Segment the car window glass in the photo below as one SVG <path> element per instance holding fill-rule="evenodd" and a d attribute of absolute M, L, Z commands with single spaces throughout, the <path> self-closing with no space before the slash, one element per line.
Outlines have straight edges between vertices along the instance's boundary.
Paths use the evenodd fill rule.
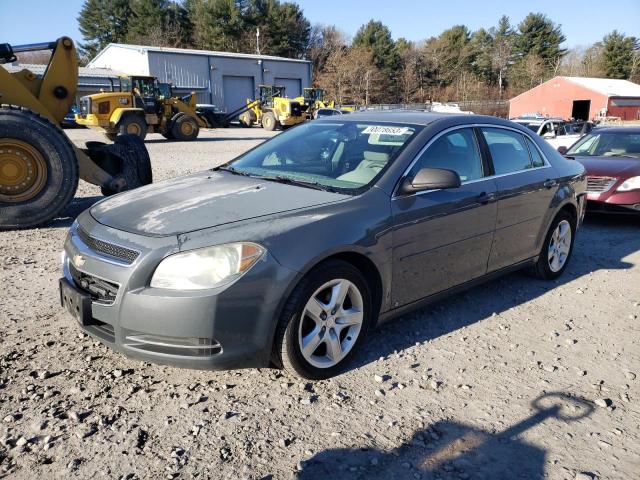
<path fill-rule="evenodd" d="M 532 168 L 532 163 L 522 135 L 516 132 L 504 129 L 490 128 L 482 128 L 482 132 L 488 145 L 491 155 L 496 175 L 504 174 Z"/>
<path fill-rule="evenodd" d="M 529 138 L 525 137 L 526 141 L 532 161 L 533 167 L 541 167 L 545 165 L 545 163 L 539 151 L 533 143 Z"/>
<path fill-rule="evenodd" d="M 481 159 L 476 141 L 472 129 L 465 128 L 453 131 L 440 137 L 423 152 L 411 170 L 410 175 L 414 176 L 421 168 L 440 168 L 452 170 L 458 173 L 462 182 L 477 179 L 483 176 Z"/>
<path fill-rule="evenodd" d="M 416 131 L 417 127 L 391 124 L 374 124 L 350 122 L 342 122 L 338 119 L 321 122 L 311 122 L 300 125 L 251 150 L 230 164 L 236 171 L 249 175 L 271 178 L 280 181 L 285 180 L 310 182 L 337 189 L 357 189 L 371 183 L 395 158 L 411 139 Z"/>
<path fill-rule="evenodd" d="M 550 132 L 551 132 L 551 123 L 547 122 L 542 127 L 539 134 L 542 136 Z"/>

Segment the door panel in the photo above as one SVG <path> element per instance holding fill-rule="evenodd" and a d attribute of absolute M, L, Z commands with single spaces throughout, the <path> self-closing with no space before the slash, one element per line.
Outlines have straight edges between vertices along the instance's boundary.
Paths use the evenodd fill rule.
<path fill-rule="evenodd" d="M 393 198 L 392 203 L 392 212 L 394 219 L 393 250 L 393 306 L 398 307 L 478 277 L 485 273 L 493 237 L 497 210 L 496 202 L 481 203 L 483 195 L 496 193 L 496 186 L 491 178 L 465 184 L 456 189 L 430 191 L 419 195 Z"/>
<path fill-rule="evenodd" d="M 251 99 L 255 98 L 254 81 L 254 77 L 248 76 L 225 76 L 223 78 L 223 84 L 224 106 L 227 112 L 231 112 L 245 105 L 246 105 L 247 99 Z"/>

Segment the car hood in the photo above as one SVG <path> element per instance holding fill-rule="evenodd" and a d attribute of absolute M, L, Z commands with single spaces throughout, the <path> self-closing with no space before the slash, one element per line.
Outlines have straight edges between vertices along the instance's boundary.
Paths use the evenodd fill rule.
<path fill-rule="evenodd" d="M 640 159 L 624 157 L 597 157 L 575 156 L 575 160 L 581 163 L 585 168 L 588 175 L 598 176 L 625 177 L 640 175 Z"/>
<path fill-rule="evenodd" d="M 346 195 L 236 175 L 225 172 L 208 171 L 150 185 L 122 193 L 102 201 L 92 207 L 90 213 L 101 224 L 128 232 L 153 236 L 175 235 L 264 216 L 336 202 L 350 197 Z"/>

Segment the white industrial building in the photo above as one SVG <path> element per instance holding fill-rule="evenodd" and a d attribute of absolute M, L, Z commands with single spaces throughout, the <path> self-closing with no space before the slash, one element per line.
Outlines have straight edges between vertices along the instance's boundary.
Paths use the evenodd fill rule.
<path fill-rule="evenodd" d="M 130 75 L 142 75 L 155 76 L 162 82 L 172 83 L 174 91 L 180 93 L 197 92 L 198 103 L 217 105 L 222 111 L 230 112 L 246 104 L 247 99 L 256 97 L 258 85 L 263 84 L 285 85 L 285 95 L 291 98 L 299 96 L 304 88 L 311 86 L 312 67 L 310 61 L 270 56 L 188 49 L 155 47 L 121 44 L 109 44 L 89 62 L 88 67 L 118 70 Z"/>

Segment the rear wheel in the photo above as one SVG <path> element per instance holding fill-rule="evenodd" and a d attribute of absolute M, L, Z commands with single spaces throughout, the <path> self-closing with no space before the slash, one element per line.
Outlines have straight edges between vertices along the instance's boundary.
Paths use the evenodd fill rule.
<path fill-rule="evenodd" d="M 147 132 L 147 124 L 141 116 L 137 115 L 127 115 L 118 122 L 118 135 L 134 135 L 138 137 L 142 140 L 144 140 L 146 136 Z"/>
<path fill-rule="evenodd" d="M 196 120 L 190 115 L 184 113 L 178 115 L 172 120 L 171 133 L 176 140 L 183 141 L 190 141 L 196 139 L 199 133 L 199 126 Z"/>
<path fill-rule="evenodd" d="M 240 115 L 239 120 L 241 126 L 246 128 L 250 128 L 253 126 L 254 122 L 254 118 L 253 112 L 245 112 Z"/>
<path fill-rule="evenodd" d="M 262 125 L 265 130 L 269 131 L 273 131 L 276 129 L 277 125 L 277 121 L 274 114 L 271 112 L 265 112 L 262 117 Z"/>
<path fill-rule="evenodd" d="M 534 267 L 534 274 L 540 278 L 547 280 L 551 280 L 560 276 L 567 267 L 573 250 L 575 235 L 575 218 L 566 212 L 561 211 L 556 217 L 552 223 L 547 234 L 537 262 Z"/>
<path fill-rule="evenodd" d="M 66 207 L 73 197 L 77 188 L 79 172 L 76 155 L 73 146 L 61 130 L 47 119 L 32 111 L 14 106 L 2 105 L 0 109 L 0 228 L 21 228 L 37 226 L 54 218 Z"/>
<path fill-rule="evenodd" d="M 335 260 L 323 264 L 310 272 L 299 284 L 289 298 L 281 316 L 276 333 L 274 347 L 274 363 L 283 367 L 292 374 L 311 379 L 321 379 L 328 378 L 338 373 L 349 360 L 362 342 L 370 325 L 372 316 L 372 304 L 370 291 L 365 279 L 359 271 L 349 263 Z"/>

